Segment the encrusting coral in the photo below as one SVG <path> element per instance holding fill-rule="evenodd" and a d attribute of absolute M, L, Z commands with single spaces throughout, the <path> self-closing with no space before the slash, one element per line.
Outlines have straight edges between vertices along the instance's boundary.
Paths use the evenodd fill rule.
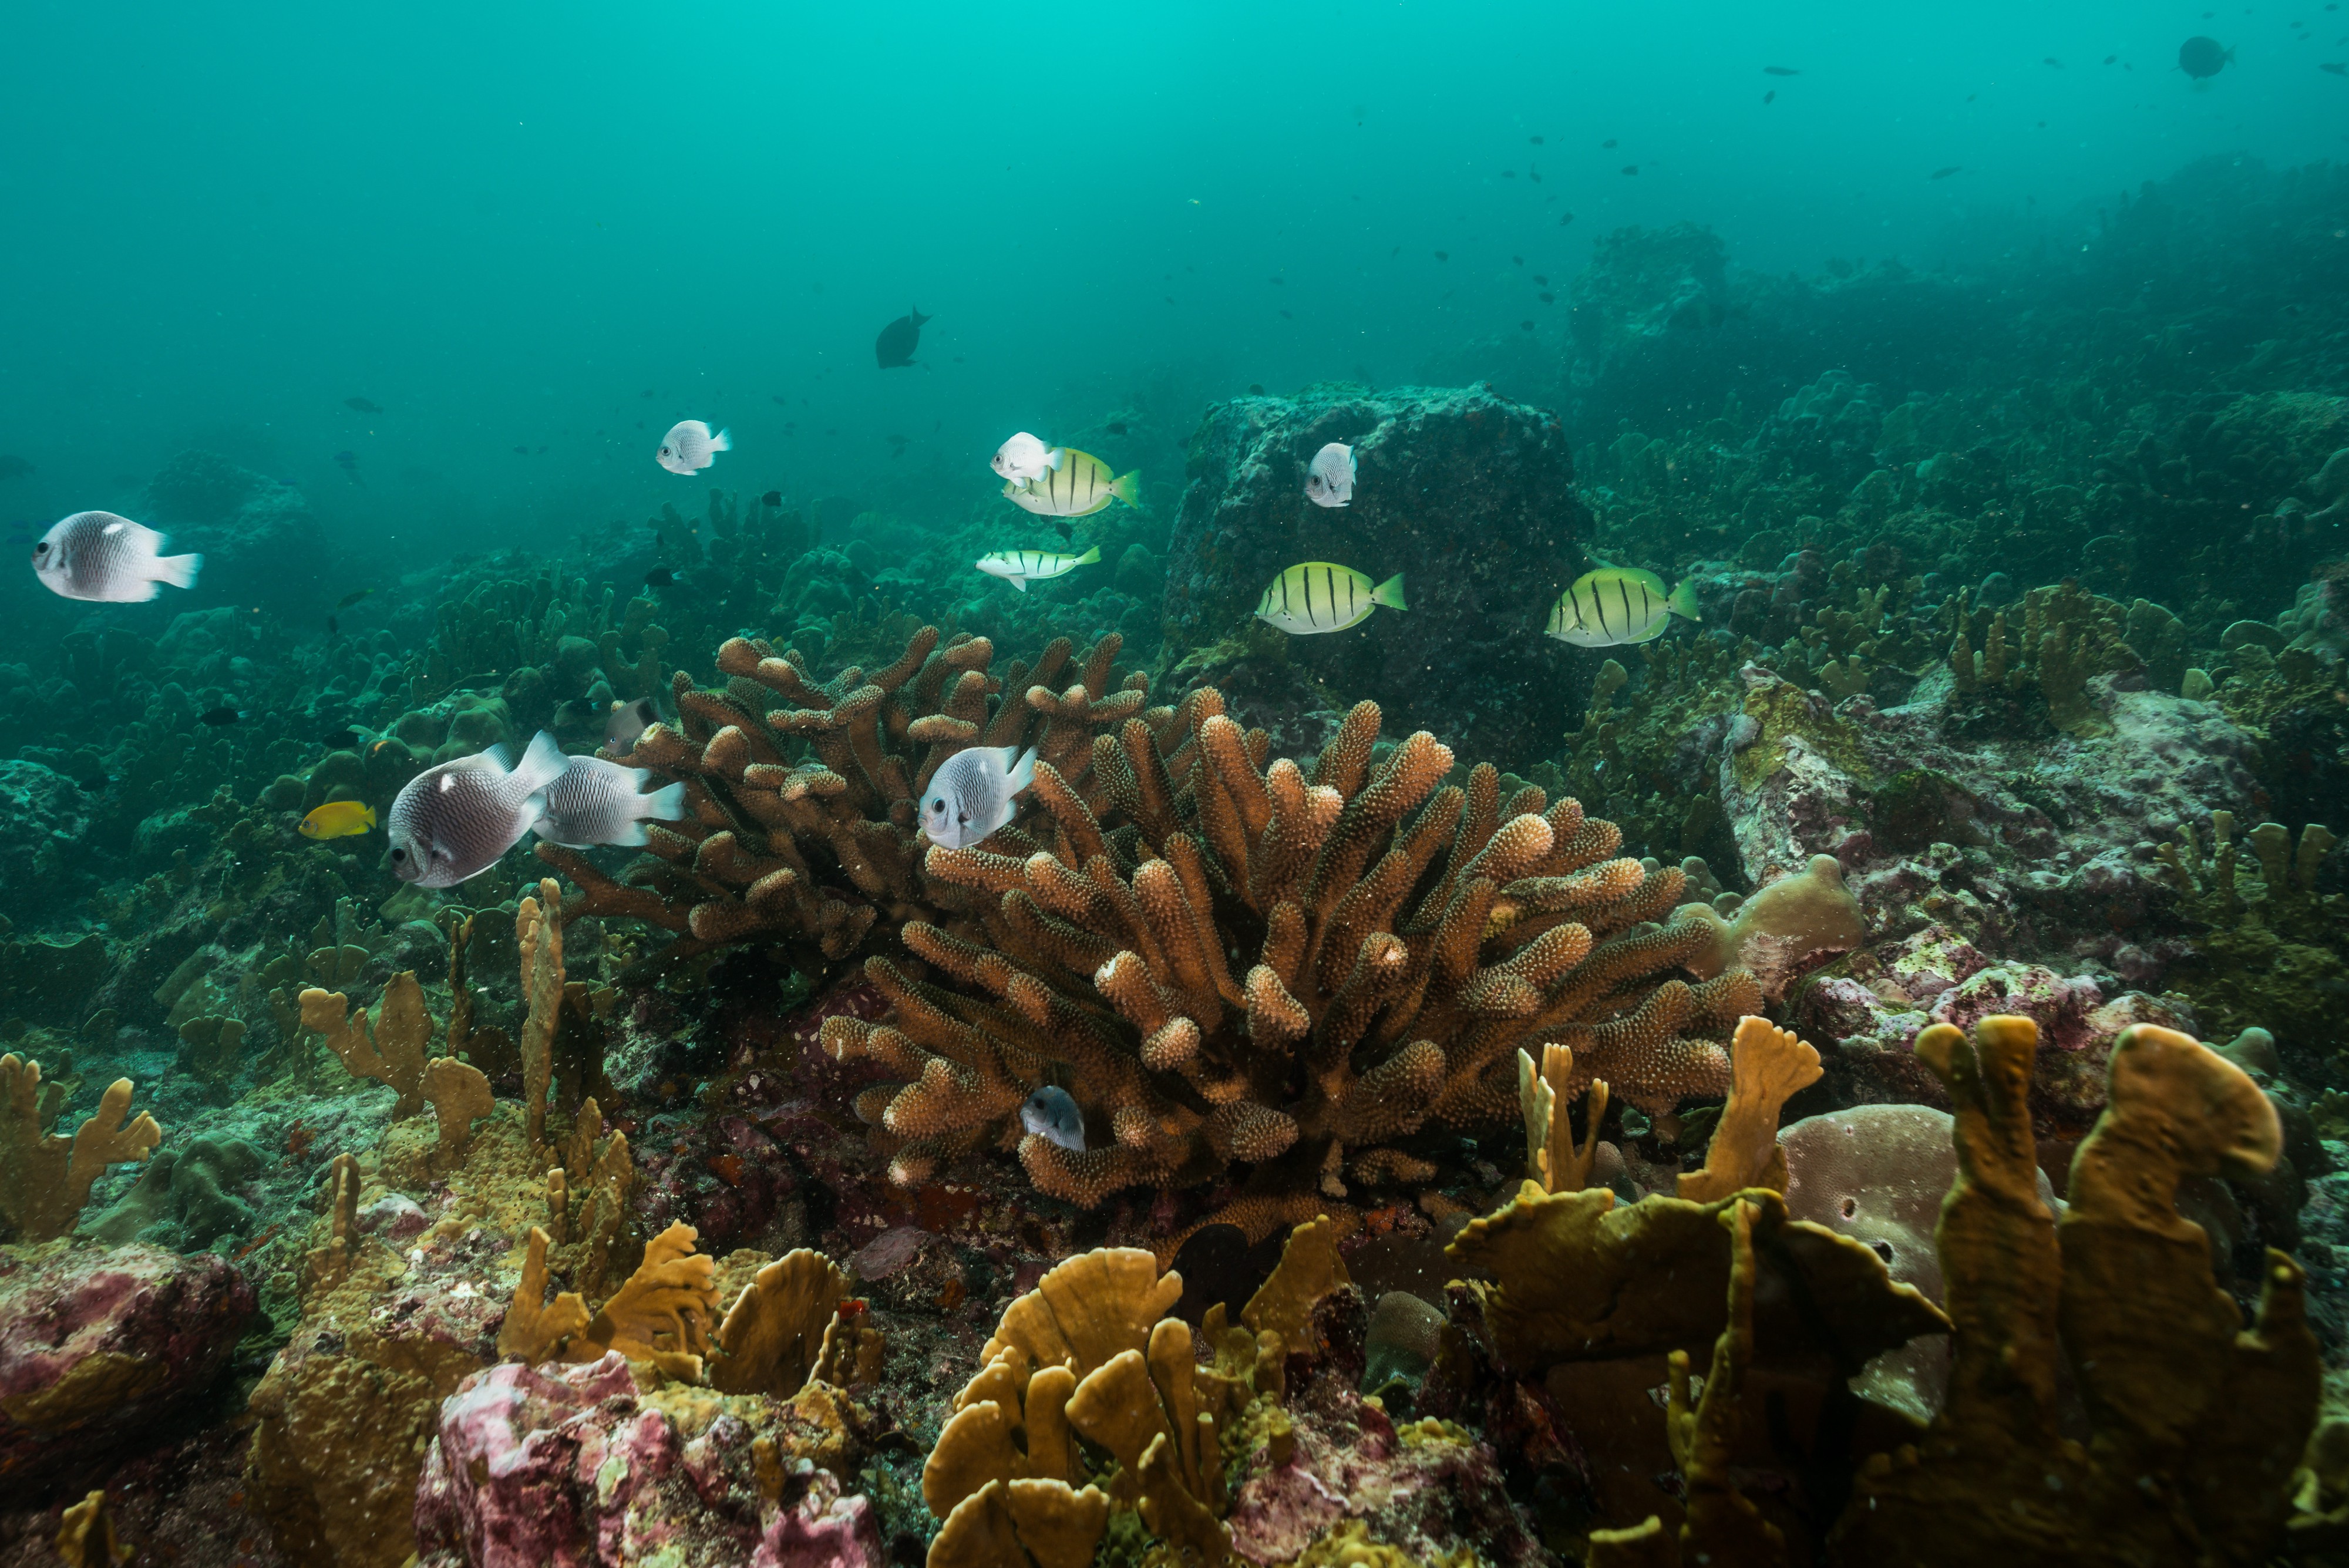
<path fill-rule="evenodd" d="M 0 1054 L 0 1213 L 20 1241 L 39 1241 L 64 1236 L 75 1228 L 94 1182 L 109 1164 L 144 1160 L 160 1141 L 161 1130 L 147 1112 L 127 1117 L 135 1085 L 127 1078 L 117 1080 L 103 1093 L 98 1109 L 69 1139 L 42 1130 L 40 1064 L 12 1054 Z"/>
<path fill-rule="evenodd" d="M 1200 1185 L 1236 1164 L 1255 1168 L 1239 1197 L 1220 1213 L 1257 1239 L 1363 1184 L 1426 1179 L 1435 1167 L 1404 1145 L 1423 1128 L 1503 1123 L 1518 1111 L 1514 1058 L 1521 1043 L 1557 1041 L 1572 1047 L 1577 1084 L 1603 1074 L 1621 1098 L 1656 1112 L 1728 1085 L 1730 1063 L 1714 1035 L 1761 1004 L 1758 986 L 1743 969 L 1691 983 L 1672 971 L 1715 947 L 1718 926 L 1690 919 L 1661 926 L 1686 888 L 1685 873 L 1616 857 L 1618 830 L 1529 785 L 1504 805 L 1489 765 L 1450 786 L 1451 752 L 1421 732 L 1373 765 L 1381 713 L 1368 701 L 1353 709 L 1309 774 L 1226 716 L 1218 692 L 1206 687 L 1094 739 L 1081 785 L 1047 754 L 1035 774 L 1040 816 L 976 848 L 930 850 L 927 875 L 982 895 L 958 922 L 907 921 L 905 944 L 952 986 L 873 958 L 866 974 L 896 1006 L 885 1022 L 828 1018 L 822 1040 L 835 1058 L 875 1060 L 902 1083 L 868 1090 L 857 1107 L 894 1150 L 893 1177 L 917 1182 L 963 1151 L 1013 1144 L 1039 1189 L 1088 1206 L 1125 1187 Z M 1066 1087 L 1085 1116 L 1085 1148 L 1017 1131 L 1020 1102 L 1047 1081 Z"/>

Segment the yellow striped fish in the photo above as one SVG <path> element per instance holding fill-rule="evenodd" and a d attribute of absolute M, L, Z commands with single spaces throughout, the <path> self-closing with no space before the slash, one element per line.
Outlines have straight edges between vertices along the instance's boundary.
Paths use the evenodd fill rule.
<path fill-rule="evenodd" d="M 1106 508 L 1113 497 L 1130 506 L 1138 506 L 1138 472 L 1113 478 L 1110 467 L 1093 456 L 1071 448 L 1065 451 L 1065 460 L 1057 469 L 1048 469 L 1030 481 L 1008 481 L 1002 493 L 1030 513 L 1050 516 L 1069 517 L 1088 515 Z"/>
<path fill-rule="evenodd" d="M 1546 628 L 1547 634 L 1575 645 L 1595 648 L 1643 643 L 1661 635 L 1673 614 L 1693 621 L 1701 619 L 1693 583 L 1685 581 L 1668 594 L 1661 578 L 1645 570 L 1609 566 L 1592 571 L 1576 581 L 1552 607 Z"/>
<path fill-rule="evenodd" d="M 1097 545 L 1080 556 L 1029 550 L 994 551 L 975 563 L 978 570 L 1005 579 L 1017 590 L 1025 593 L 1028 581 L 1054 579 L 1081 566 L 1095 564 L 1102 558 Z"/>
<path fill-rule="evenodd" d="M 1261 618 L 1292 636 L 1334 632 L 1351 628 L 1369 617 L 1378 604 L 1398 610 L 1407 609 L 1402 574 L 1374 587 L 1367 574 L 1330 563 L 1309 562 L 1288 568 L 1268 587 L 1255 613 Z"/>

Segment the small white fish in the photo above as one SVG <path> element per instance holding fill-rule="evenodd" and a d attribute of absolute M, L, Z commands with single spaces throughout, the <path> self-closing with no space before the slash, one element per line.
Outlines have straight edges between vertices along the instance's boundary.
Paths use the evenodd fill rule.
<path fill-rule="evenodd" d="M 605 733 L 606 742 L 614 752 L 624 753 L 632 749 L 637 739 L 660 716 L 653 699 L 647 698 L 629 702 L 613 701 L 608 716 Z"/>
<path fill-rule="evenodd" d="M 982 572 L 1002 578 L 1024 594 L 1028 582 L 1056 578 L 1081 566 L 1097 564 L 1102 556 L 1096 545 L 1081 556 L 1027 550 L 994 551 L 974 564 Z"/>
<path fill-rule="evenodd" d="M 33 548 L 32 561 L 38 579 L 54 593 L 71 599 L 116 603 L 147 602 L 156 597 L 160 585 L 192 588 L 204 558 L 200 553 L 163 556 L 168 536 L 117 514 L 101 511 L 87 511 L 71 515 L 54 525 Z"/>
<path fill-rule="evenodd" d="M 1031 784 L 1037 753 L 1033 748 L 1022 754 L 1017 747 L 989 748 L 973 747 L 956 753 L 938 768 L 925 794 L 921 815 L 922 830 L 934 844 L 954 849 L 979 843 L 1009 822 L 1016 811 L 1014 797 Z"/>
<path fill-rule="evenodd" d="M 427 888 L 459 885 L 493 865 L 535 825 L 544 811 L 544 791 L 564 774 L 568 761 L 553 734 L 539 731 L 518 765 L 503 745 L 431 767 L 409 781 L 396 796 L 386 820 L 392 868 L 398 878 Z"/>
<path fill-rule="evenodd" d="M 1305 486 L 1308 498 L 1321 506 L 1328 508 L 1348 507 L 1352 493 L 1357 470 L 1354 450 L 1344 443 L 1330 442 L 1320 449 L 1310 462 Z"/>
<path fill-rule="evenodd" d="M 595 756 L 574 756 L 543 793 L 541 815 L 533 826 L 540 838 L 575 848 L 600 845 L 641 846 L 647 842 L 646 821 L 680 819 L 686 815 L 685 784 L 675 782 L 647 794 L 640 790 L 654 778 L 649 770 L 626 767 Z"/>
<path fill-rule="evenodd" d="M 679 421 L 664 436 L 656 461 L 667 471 L 681 475 L 690 475 L 712 465 L 714 452 L 730 451 L 730 431 L 721 430 L 713 435 L 706 422 L 697 419 Z"/>
<path fill-rule="evenodd" d="M 1005 441 L 990 462 L 992 469 L 1006 479 L 1018 483 L 1024 483 L 1063 467 L 1067 460 L 1066 448 L 1049 448 L 1040 438 L 1022 431 Z"/>
<path fill-rule="evenodd" d="M 1086 1148 L 1082 1114 L 1071 1096 L 1061 1086 L 1048 1085 L 1038 1088 L 1021 1106 L 1019 1114 L 1024 1131 L 1042 1137 L 1065 1149 L 1081 1154 Z"/>

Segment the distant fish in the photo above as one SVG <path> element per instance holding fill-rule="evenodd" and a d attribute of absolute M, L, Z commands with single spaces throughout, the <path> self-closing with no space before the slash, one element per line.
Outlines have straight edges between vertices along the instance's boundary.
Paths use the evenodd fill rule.
<path fill-rule="evenodd" d="M 2215 77 L 2233 57 L 2233 51 L 2208 36 L 2197 36 L 2189 38 L 2181 45 L 2178 54 L 2178 67 L 2197 81 Z"/>
<path fill-rule="evenodd" d="M 1636 164 L 1623 166 L 1620 171 L 1623 175 L 1635 176 L 1640 172 L 1640 166 Z"/>
<path fill-rule="evenodd" d="M 612 750 L 624 754 L 633 748 L 638 737 L 658 719 L 657 708 L 650 697 L 626 702 L 616 701 L 612 703 L 605 725 L 605 741 Z"/>
<path fill-rule="evenodd" d="M 1946 166 L 1932 171 L 1928 180 L 1938 181 L 1949 177 L 1961 171 L 1962 166 Z"/>
<path fill-rule="evenodd" d="M 778 394 L 771 394 L 771 400 L 780 406 L 789 407 L 789 400 L 785 396 Z"/>
<path fill-rule="evenodd" d="M 1643 643 L 1661 635 L 1673 614 L 1693 621 L 1700 619 L 1693 582 L 1685 581 L 1668 594 L 1661 579 L 1646 570 L 1609 566 L 1583 575 L 1562 595 L 1551 610 L 1546 634 L 1578 646 L 1596 648 Z"/>
<path fill-rule="evenodd" d="M 1601 142 L 1602 150 L 1613 150 L 1619 146 L 1619 140 L 1611 138 Z"/>
<path fill-rule="evenodd" d="M 1344 443 L 1330 442 L 1322 447 L 1310 461 L 1305 483 L 1305 493 L 1315 504 L 1327 508 L 1341 508 L 1349 506 L 1359 468 L 1353 448 Z"/>
<path fill-rule="evenodd" d="M 552 733 L 541 731 L 517 765 L 503 746 L 434 766 L 417 775 L 400 790 L 388 813 L 389 857 L 396 877 L 423 888 L 454 887 L 491 867 L 533 826 L 544 809 L 543 792 L 563 775 L 568 762 Z"/>
<path fill-rule="evenodd" d="M 531 455 L 530 448 L 519 445 L 512 449 L 515 455 Z"/>
<path fill-rule="evenodd" d="M 211 727 L 224 727 L 239 723 L 248 716 L 246 712 L 233 706 L 224 705 L 212 708 L 199 715 L 198 722 Z"/>
<path fill-rule="evenodd" d="M 1017 747 L 970 747 L 956 753 L 941 765 L 929 782 L 920 815 L 922 831 L 936 845 L 955 849 L 981 842 L 1009 822 L 1016 812 L 1015 796 L 1032 783 L 1037 753 L 1031 748 L 1022 755 Z"/>
<path fill-rule="evenodd" d="M 1047 1085 L 1037 1089 L 1021 1106 L 1019 1115 L 1024 1130 L 1075 1153 L 1084 1153 L 1085 1144 L 1082 1116 L 1071 1095 L 1058 1085 Z"/>
<path fill-rule="evenodd" d="M 574 847 L 600 846 L 642 846 L 647 842 L 647 821 L 678 821 L 687 814 L 685 784 L 672 783 L 647 794 L 641 788 L 655 777 L 649 770 L 626 767 L 597 756 L 570 757 L 564 772 L 543 791 L 543 809 L 533 827 L 541 839 Z"/>
<path fill-rule="evenodd" d="M 982 572 L 1001 578 L 1024 594 L 1028 582 L 1057 578 L 1081 566 L 1097 564 L 1102 556 L 1096 545 L 1081 556 L 1027 550 L 991 551 L 974 564 Z"/>
<path fill-rule="evenodd" d="M 2349 76 L 2349 62 L 2331 62 L 2320 64 L 2318 69 L 2339 76 Z"/>
<path fill-rule="evenodd" d="M 1543 290 L 1537 294 L 1537 298 L 1546 305 L 1554 303 L 1554 294 L 1547 290 Z"/>
<path fill-rule="evenodd" d="M 1763 69 L 1763 74 L 1773 77 L 1788 78 L 1802 75 L 1798 68 L 1776 66 L 1765 66 Z"/>
<path fill-rule="evenodd" d="M 1062 465 L 1024 483 L 1007 481 L 1003 493 L 1024 509 L 1041 516 L 1087 516 L 1107 507 L 1112 498 L 1129 506 L 1138 506 L 1138 471 L 1112 478 L 1109 466 L 1090 454 L 1070 448 Z"/>
<path fill-rule="evenodd" d="M 1027 431 L 1019 431 L 1003 442 L 990 461 L 990 466 L 998 474 L 1013 483 L 1026 483 L 1063 466 L 1069 457 L 1066 449 L 1047 446 L 1040 439 Z"/>
<path fill-rule="evenodd" d="M 331 638 L 337 636 L 339 632 L 338 623 L 336 617 L 330 614 L 326 618 L 326 623 L 327 634 Z"/>
<path fill-rule="evenodd" d="M 348 609 L 372 595 L 376 589 L 371 587 L 353 591 L 344 596 L 337 601 L 335 607 L 338 611 Z"/>
<path fill-rule="evenodd" d="M 344 400 L 345 406 L 357 412 L 365 414 L 379 414 L 385 411 L 383 408 L 365 397 L 353 397 Z"/>
<path fill-rule="evenodd" d="M 1539 135 L 1535 135 L 1528 138 L 1531 145 L 1543 145 L 1545 139 Z"/>
<path fill-rule="evenodd" d="M 1775 101 L 1775 89 L 1766 90 L 1762 101 L 1765 106 Z"/>
<path fill-rule="evenodd" d="M 1104 427 L 1107 432 L 1114 435 L 1123 436 L 1128 433 L 1128 425 L 1123 421 L 1111 421 Z"/>
<path fill-rule="evenodd" d="M 297 831 L 304 836 L 315 839 L 328 839 L 364 834 L 374 828 L 377 823 L 376 811 L 363 802 L 342 800 L 326 803 L 308 813 L 297 826 Z"/>
<path fill-rule="evenodd" d="M 1294 320 L 1293 313 L 1285 307 L 1277 312 L 1282 319 Z"/>
<path fill-rule="evenodd" d="M 2116 62 L 2118 58 L 2117 54 L 2105 56 L 2103 64 L 2109 66 Z"/>
<path fill-rule="evenodd" d="M 666 433 L 657 452 L 657 462 L 667 471 L 686 477 L 711 466 L 716 452 L 730 451 L 730 431 L 721 430 L 713 434 L 705 421 L 688 420 L 678 422 Z"/>
<path fill-rule="evenodd" d="M 1538 171 L 1528 169 L 1527 177 L 1532 182 L 1541 182 L 1543 178 Z"/>
<path fill-rule="evenodd" d="M 1350 628 L 1369 617 L 1377 605 L 1401 610 L 1408 609 L 1402 574 L 1374 587 L 1367 574 L 1330 563 L 1308 562 L 1285 569 L 1266 590 L 1255 613 L 1260 618 L 1291 635 L 1324 634 Z"/>
<path fill-rule="evenodd" d="M 1522 331 L 1531 332 L 1536 329 L 1536 324 L 1534 320 L 1528 318 L 1521 321 L 1520 326 Z"/>
<path fill-rule="evenodd" d="M 345 726 L 331 732 L 321 737 L 321 743 L 335 749 L 347 749 L 363 738 L 360 732 L 351 726 Z"/>
<path fill-rule="evenodd" d="M 1512 254 L 1511 259 L 1514 265 L 1524 266 L 1524 258 L 1520 255 Z"/>
<path fill-rule="evenodd" d="M 1438 250 L 1433 253 L 1435 259 L 1442 263 L 1449 261 L 1448 252 Z"/>
<path fill-rule="evenodd" d="M 336 452 L 333 461 L 344 471 L 349 482 L 355 484 L 363 484 L 357 470 L 357 457 L 355 452 L 347 450 Z"/>
<path fill-rule="evenodd" d="M 2043 64 L 2054 68 L 2065 68 L 2062 61 L 2052 57 L 2043 58 Z"/>
<path fill-rule="evenodd" d="M 912 356 L 918 347 L 921 327 L 933 317 L 922 315 L 916 307 L 907 315 L 895 319 L 883 328 L 875 341 L 876 360 L 879 369 L 909 368 L 914 364 Z"/>
<path fill-rule="evenodd" d="M 771 490 L 761 497 L 761 504 L 769 508 L 780 508 L 782 504 L 781 493 L 778 490 Z"/>
<path fill-rule="evenodd" d="M 161 555 L 169 541 L 166 535 L 109 512 L 90 511 L 76 514 L 54 524 L 35 545 L 31 556 L 37 578 L 53 592 L 67 598 L 96 602 L 126 603 L 148 602 L 157 597 L 160 586 L 191 588 L 205 558 L 200 554 Z"/>
<path fill-rule="evenodd" d="M 1575 215 L 1570 212 L 1561 213 L 1559 220 L 1559 226 L 1566 226 L 1575 221 Z"/>
<path fill-rule="evenodd" d="M 647 572 L 644 580 L 647 587 L 662 587 L 672 586 L 675 581 L 674 574 L 668 567 L 656 567 Z"/>
<path fill-rule="evenodd" d="M 24 477 L 35 472 L 35 465 L 22 458 L 7 454 L 0 454 L 0 481 L 11 480 Z"/>

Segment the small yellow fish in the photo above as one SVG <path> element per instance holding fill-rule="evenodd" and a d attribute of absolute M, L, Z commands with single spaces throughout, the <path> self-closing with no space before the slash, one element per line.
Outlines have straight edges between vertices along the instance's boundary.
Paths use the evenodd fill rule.
<path fill-rule="evenodd" d="M 1668 594 L 1660 577 L 1646 570 L 1609 566 L 1589 572 L 1576 581 L 1553 606 L 1545 629 L 1547 635 L 1578 646 L 1596 648 L 1643 643 L 1661 635 L 1673 614 L 1693 621 L 1701 619 L 1693 583 L 1685 581 Z"/>
<path fill-rule="evenodd" d="M 343 800 L 326 803 L 309 813 L 298 826 L 298 831 L 306 837 L 324 839 L 363 834 L 376 827 L 377 818 L 373 808 L 361 802 Z"/>
<path fill-rule="evenodd" d="M 992 551 L 974 564 L 982 572 L 1003 578 L 1023 594 L 1029 581 L 1048 580 L 1064 575 L 1078 566 L 1098 563 L 1102 557 L 1096 545 L 1081 556 L 1029 550 Z"/>
<path fill-rule="evenodd" d="M 1138 472 L 1113 478 L 1110 467 L 1092 456 L 1071 447 L 1059 469 L 1048 469 L 1031 481 L 1008 481 L 1002 493 L 1026 510 L 1040 515 L 1065 517 L 1088 515 L 1106 508 L 1113 497 L 1130 506 L 1138 506 Z"/>
<path fill-rule="evenodd" d="M 1402 574 L 1374 587 L 1369 576 L 1346 566 L 1310 561 L 1284 570 L 1267 589 L 1255 613 L 1268 623 L 1294 636 L 1333 632 L 1351 628 L 1369 617 L 1378 604 L 1399 610 L 1408 609 Z"/>

